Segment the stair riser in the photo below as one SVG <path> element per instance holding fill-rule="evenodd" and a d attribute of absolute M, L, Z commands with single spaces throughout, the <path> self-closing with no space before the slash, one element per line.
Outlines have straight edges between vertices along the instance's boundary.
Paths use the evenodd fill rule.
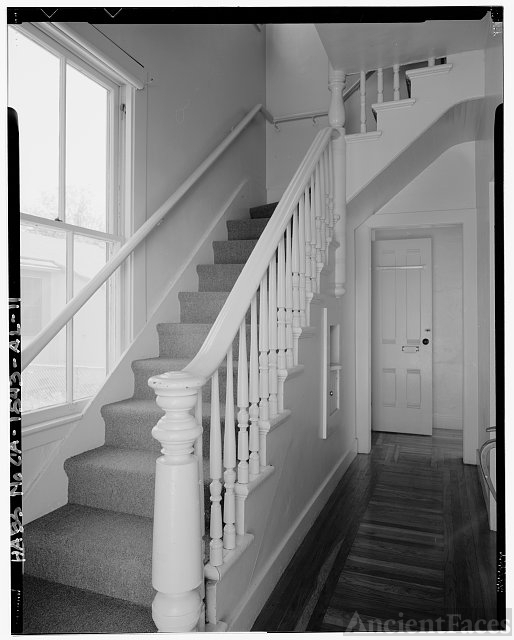
<path fill-rule="evenodd" d="M 65 463 L 65 470 L 69 477 L 68 498 L 70 503 L 78 504 L 96 508 L 141 516 L 149 518 L 153 517 L 155 464 L 150 466 L 143 472 L 126 471 L 118 469 L 103 468 L 100 473 L 97 467 L 92 467 L 82 462 L 71 459 Z"/>
<path fill-rule="evenodd" d="M 214 262 L 216 264 L 244 264 L 250 256 L 258 240 L 236 240 L 234 241 L 217 241 L 213 242 Z"/>
<path fill-rule="evenodd" d="M 24 566 L 24 571 L 29 575 L 75 587 L 92 591 L 107 596 L 129 601 L 141 606 L 151 606 L 155 593 L 151 585 L 151 558 L 137 558 L 130 564 L 114 563 L 110 558 L 106 558 L 104 563 L 100 564 L 92 562 L 90 555 L 79 546 L 70 553 L 65 553 L 61 549 L 47 548 L 30 544 L 31 553 L 27 555 L 27 560 Z"/>
<path fill-rule="evenodd" d="M 250 208 L 250 217 L 253 219 L 270 217 L 273 213 L 279 202 L 271 203 L 265 205 L 261 205 L 257 207 Z"/>
<path fill-rule="evenodd" d="M 199 284 L 199 291 L 220 292 L 230 292 L 238 278 L 242 270 L 244 265 L 200 265 L 197 269 Z"/>
<path fill-rule="evenodd" d="M 260 219 L 239 220 L 227 221 L 228 240 L 235 240 L 258 239 L 269 220 L 269 218 L 262 218 Z"/>
<path fill-rule="evenodd" d="M 215 293 L 211 292 L 188 292 L 183 294 L 179 294 L 179 298 L 181 307 L 181 322 L 188 323 L 214 323 L 218 316 L 229 294 L 222 292 Z M 245 322 L 250 323 L 250 311 L 248 311 Z"/>
<path fill-rule="evenodd" d="M 197 354 L 204 342 L 208 334 L 210 327 L 199 326 L 197 330 L 188 332 L 183 330 L 183 325 L 159 325 L 158 329 L 159 337 L 159 357 L 182 358 L 193 358 Z M 234 354 L 238 354 L 239 338 L 237 334 L 233 343 Z M 247 324 L 247 351 L 249 357 L 250 331 L 249 326 Z"/>

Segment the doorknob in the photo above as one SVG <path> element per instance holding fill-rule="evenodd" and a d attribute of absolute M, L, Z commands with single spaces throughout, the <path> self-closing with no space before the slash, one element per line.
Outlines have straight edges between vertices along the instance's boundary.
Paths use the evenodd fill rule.
<path fill-rule="evenodd" d="M 422 340 L 423 345 L 427 345 L 429 344 L 429 340 L 430 339 L 426 338 Z"/>

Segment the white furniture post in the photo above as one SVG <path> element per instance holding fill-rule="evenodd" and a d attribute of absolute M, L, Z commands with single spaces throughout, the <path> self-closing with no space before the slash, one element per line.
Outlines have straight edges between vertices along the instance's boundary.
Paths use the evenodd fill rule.
<path fill-rule="evenodd" d="M 152 568 L 152 583 L 157 592 L 152 605 L 152 615 L 159 632 L 184 632 L 196 630 L 201 611 L 200 587 L 203 577 L 201 514 L 198 486 L 199 478 L 198 463 L 193 453 L 194 443 L 202 435 L 202 427 L 191 413 L 196 404 L 198 391 L 206 381 L 202 378 L 181 371 L 167 373 L 150 378 L 148 385 L 156 392 L 158 406 L 166 412 L 153 429 L 152 434 L 162 446 L 162 455 L 156 462 Z"/>
<path fill-rule="evenodd" d="M 332 150 L 334 185 L 334 233 L 337 244 L 335 251 L 335 273 L 334 292 L 337 297 L 343 296 L 345 290 L 346 270 L 345 266 L 346 244 L 346 157 L 345 124 L 345 112 L 343 100 L 343 91 L 345 84 L 345 71 L 334 69 L 329 66 L 329 89 L 331 93 L 331 100 L 329 110 L 329 124 L 334 129 L 331 142 Z"/>

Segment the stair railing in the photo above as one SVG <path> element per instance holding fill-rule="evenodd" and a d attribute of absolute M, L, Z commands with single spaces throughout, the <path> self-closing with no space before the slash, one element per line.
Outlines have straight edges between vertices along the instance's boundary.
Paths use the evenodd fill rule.
<path fill-rule="evenodd" d="M 330 70 L 329 87 L 332 96 L 329 111 L 330 126 L 319 131 L 264 230 L 196 357 L 183 371 L 170 372 L 150 378 L 149 383 L 157 395 L 157 404 L 166 412 L 151 432 L 162 445 L 162 456 L 156 461 L 156 478 L 153 550 L 153 585 L 157 592 L 152 607 L 154 621 L 160 631 L 189 631 L 204 627 L 201 592 L 204 575 L 215 583 L 247 541 L 244 505 L 251 483 L 270 471 L 267 449 L 267 435 L 272 425 L 285 418 L 284 384 L 289 372 L 298 362 L 298 342 L 303 328 L 310 324 L 310 307 L 313 296 L 321 292 L 321 273 L 329 258 L 329 244 L 335 239 L 334 295 L 344 293 L 345 209 L 345 144 L 343 91 L 345 80 L 344 70 Z M 210 502 L 209 560 L 204 569 L 202 563 L 201 487 L 203 483 L 195 453 L 195 443 L 202 434 L 202 417 L 192 413 L 204 386 L 210 379 Z M 215 602 L 209 597 L 213 590 L 208 582 L 206 609 L 210 629 L 216 626 Z M 225 385 L 224 399 L 220 400 L 220 383 Z M 234 369 L 238 394 L 234 397 Z"/>
<path fill-rule="evenodd" d="M 34 359 L 108 279 L 116 270 L 138 247 L 142 242 L 162 221 L 175 206 L 191 189 L 235 140 L 246 128 L 260 111 L 269 121 L 270 115 L 261 104 L 257 104 L 231 131 L 223 140 L 179 187 L 136 231 L 120 249 L 81 290 L 81 291 L 68 302 L 50 324 L 46 326 L 22 352 L 22 369 L 26 368 Z"/>

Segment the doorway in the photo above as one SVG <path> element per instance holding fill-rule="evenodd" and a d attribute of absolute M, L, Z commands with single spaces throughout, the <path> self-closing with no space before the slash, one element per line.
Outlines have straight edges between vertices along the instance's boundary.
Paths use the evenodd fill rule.
<path fill-rule="evenodd" d="M 461 292 L 462 306 L 460 330 L 462 355 L 461 366 L 461 415 L 442 412 L 440 403 L 436 401 L 434 425 L 438 426 L 443 420 L 447 429 L 462 425 L 463 462 L 475 465 L 478 436 L 477 360 L 477 267 L 476 244 L 476 211 L 462 210 L 422 212 L 403 214 L 382 214 L 373 216 L 355 230 L 356 264 L 356 396 L 357 400 L 356 419 L 356 433 L 359 452 L 368 453 L 371 449 L 372 414 L 371 409 L 372 374 L 371 323 L 372 314 L 371 303 L 372 282 L 371 259 L 372 237 L 384 239 L 398 237 L 398 233 L 411 233 L 421 237 L 429 235 L 437 229 L 442 233 L 460 233 L 462 250 L 462 277 Z M 441 363 L 452 338 L 448 336 L 442 351 Z M 443 376 L 434 372 L 440 382 L 439 386 L 444 392 Z M 443 309 L 452 310 L 447 304 Z"/>

